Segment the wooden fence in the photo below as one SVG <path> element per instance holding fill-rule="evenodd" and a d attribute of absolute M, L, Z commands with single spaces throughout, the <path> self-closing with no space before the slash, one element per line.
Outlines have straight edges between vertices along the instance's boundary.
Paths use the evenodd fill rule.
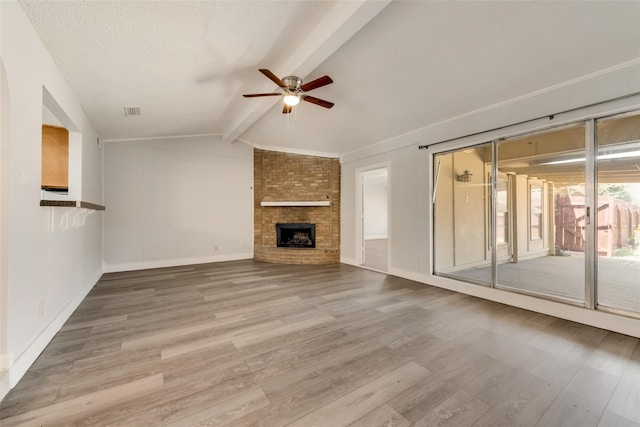
<path fill-rule="evenodd" d="M 628 246 L 637 247 L 640 234 L 640 206 L 609 196 L 599 196 L 597 203 L 597 241 L 598 255 L 605 256 L 613 256 L 614 250 Z M 585 228 L 586 224 L 585 211 L 585 196 L 571 196 L 565 193 L 555 195 L 555 245 L 562 250 L 584 252 L 585 248 Z"/>

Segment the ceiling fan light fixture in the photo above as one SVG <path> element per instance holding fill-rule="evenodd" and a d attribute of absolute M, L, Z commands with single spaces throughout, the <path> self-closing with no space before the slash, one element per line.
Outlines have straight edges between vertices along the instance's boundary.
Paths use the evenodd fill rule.
<path fill-rule="evenodd" d="M 285 104 L 292 107 L 298 105 L 300 101 L 300 96 L 294 93 L 288 93 L 284 95 L 283 100 Z"/>
<path fill-rule="evenodd" d="M 308 95 L 307 92 L 327 85 L 333 83 L 332 79 L 326 75 L 311 81 L 303 84 L 302 79 L 296 76 L 287 76 L 281 79 L 267 69 L 260 69 L 258 70 L 268 78 L 280 88 L 283 92 L 243 94 L 243 97 L 248 98 L 275 96 L 281 96 L 284 103 L 283 114 L 288 114 L 293 111 L 293 107 L 298 105 L 301 100 L 329 109 L 333 107 L 334 103 L 327 101 Z"/>

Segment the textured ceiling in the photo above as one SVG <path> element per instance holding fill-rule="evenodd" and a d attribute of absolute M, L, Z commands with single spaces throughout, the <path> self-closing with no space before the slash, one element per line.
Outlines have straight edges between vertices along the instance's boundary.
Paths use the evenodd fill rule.
<path fill-rule="evenodd" d="M 103 139 L 220 133 L 229 141 L 237 137 L 255 144 L 331 153 L 343 153 L 455 116 L 589 74 L 640 57 L 640 2 L 453 2 L 409 1 L 370 2 L 285 1 L 181 2 L 20 2 Z M 265 66 L 278 75 L 297 74 L 307 81 L 328 73 L 336 83 L 313 91 L 312 95 L 337 103 L 331 111 L 303 102 L 287 123 L 276 98 L 244 99 L 240 94 L 274 90 L 275 86 L 256 70 Z M 124 118 L 122 107 L 140 105 L 142 116 Z"/>
<path fill-rule="evenodd" d="M 262 88 L 268 81 L 258 73 L 258 68 L 284 62 L 336 3 L 325 1 L 293 2 L 237 1 L 151 2 L 129 1 L 21 1 L 23 8 L 69 83 L 78 95 L 85 110 L 105 139 L 213 133 L 222 133 L 226 122 L 230 122 L 229 110 L 238 99 L 242 86 Z M 140 106 L 141 116 L 125 118 L 122 111 L 124 106 Z"/>

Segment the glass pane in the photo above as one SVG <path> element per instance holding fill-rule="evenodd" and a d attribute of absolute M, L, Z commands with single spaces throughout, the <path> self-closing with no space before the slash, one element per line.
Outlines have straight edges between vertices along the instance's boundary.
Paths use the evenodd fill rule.
<path fill-rule="evenodd" d="M 598 305 L 639 313 L 640 309 L 640 132 L 640 115 L 626 117 L 597 121 L 598 163 L 597 188 L 598 192 L 597 209 L 598 293 Z"/>
<path fill-rule="evenodd" d="M 434 156 L 434 260 L 434 274 L 447 276 L 474 283 L 491 284 L 490 222 L 489 218 L 491 194 L 490 178 L 491 152 L 491 144 L 486 144 L 457 151 L 440 154 Z"/>
<path fill-rule="evenodd" d="M 585 126 L 576 126 L 504 141 L 497 144 L 497 155 L 499 176 L 508 175 L 507 205 L 511 207 L 508 215 L 502 218 L 499 206 L 504 202 L 497 201 L 496 236 L 497 242 L 497 287 L 519 290 L 528 293 L 584 303 L 585 278 L 584 244 L 585 144 Z M 509 222 L 506 228 L 512 230 L 510 238 L 501 244 L 500 224 L 503 220 Z"/>

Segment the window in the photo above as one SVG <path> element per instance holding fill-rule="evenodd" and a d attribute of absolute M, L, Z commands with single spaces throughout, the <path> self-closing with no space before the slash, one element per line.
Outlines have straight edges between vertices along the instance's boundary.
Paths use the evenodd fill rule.
<path fill-rule="evenodd" d="M 508 205 L 509 201 L 508 184 L 508 180 L 499 176 L 496 185 L 496 244 L 509 244 L 509 216 Z"/>
<path fill-rule="evenodd" d="M 543 189 L 541 184 L 531 184 L 530 189 L 530 240 L 541 240 L 543 231 Z"/>

